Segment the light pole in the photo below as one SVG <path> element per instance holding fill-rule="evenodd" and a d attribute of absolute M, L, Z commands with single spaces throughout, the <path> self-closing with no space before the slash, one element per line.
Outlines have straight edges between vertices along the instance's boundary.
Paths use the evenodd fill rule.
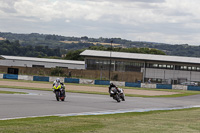
<path fill-rule="evenodd" d="M 110 77 L 111 65 L 111 59 L 112 47 L 113 40 L 111 40 L 111 47 L 110 54 L 110 58 L 109 71 L 109 80 L 111 80 Z"/>

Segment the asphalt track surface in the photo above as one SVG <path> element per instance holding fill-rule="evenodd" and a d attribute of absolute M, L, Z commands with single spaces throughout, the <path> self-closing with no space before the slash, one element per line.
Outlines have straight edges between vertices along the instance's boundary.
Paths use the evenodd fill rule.
<path fill-rule="evenodd" d="M 143 110 L 157 110 L 169 108 L 182 108 L 192 106 L 200 106 L 200 95 L 189 96 L 185 97 L 173 98 L 153 98 L 131 97 L 125 97 L 127 101 L 123 101 L 118 103 L 107 95 L 82 94 L 78 93 L 66 93 L 67 96 L 64 102 L 62 101 L 56 101 L 55 95 L 50 91 L 42 91 L 32 90 L 16 89 L 0 88 L 0 90 L 14 91 L 21 92 L 26 92 L 30 94 L 0 94 L 0 120 L 20 118 L 31 117 L 49 116 L 53 115 L 60 116 L 67 116 L 79 114 L 89 114 L 93 113 L 93 114 L 101 112 L 100 114 L 105 114 L 109 112 L 129 112 Z"/>

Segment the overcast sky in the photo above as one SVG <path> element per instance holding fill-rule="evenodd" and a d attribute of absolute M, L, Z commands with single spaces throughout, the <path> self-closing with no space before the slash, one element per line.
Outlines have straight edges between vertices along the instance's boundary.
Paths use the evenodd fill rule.
<path fill-rule="evenodd" d="M 179 44 L 200 45 L 200 0 L 0 0 L 0 32 L 27 33 L 58 34 L 57 35 L 81 37 L 82 36 L 86 36 L 96 38 L 102 37 L 107 38 L 118 37 L 124 39 L 135 41 L 147 41 L 174 44 Z"/>

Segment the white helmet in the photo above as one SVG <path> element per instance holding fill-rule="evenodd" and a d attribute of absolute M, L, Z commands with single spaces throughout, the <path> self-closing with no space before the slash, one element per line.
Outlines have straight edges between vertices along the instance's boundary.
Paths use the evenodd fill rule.
<path fill-rule="evenodd" d="M 58 83 L 60 83 L 60 78 L 57 78 L 56 81 Z"/>

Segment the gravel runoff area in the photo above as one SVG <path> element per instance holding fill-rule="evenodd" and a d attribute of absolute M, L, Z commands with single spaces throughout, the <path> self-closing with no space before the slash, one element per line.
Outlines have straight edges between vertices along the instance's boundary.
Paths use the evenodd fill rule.
<path fill-rule="evenodd" d="M 125 94 L 131 94 L 142 95 L 151 96 L 166 95 L 181 94 L 178 92 L 173 92 L 150 90 L 144 90 L 128 89 L 124 89 Z M 0 85 L 9 86 L 17 86 L 38 88 L 47 88 L 51 89 L 52 87 L 52 85 L 51 84 L 39 83 L 32 83 L 24 82 L 8 81 L 0 81 Z M 66 90 L 72 90 L 83 91 L 100 92 L 108 92 L 108 87 L 89 86 L 74 85 L 70 85 L 66 83 L 65 86 L 66 84 Z"/>

